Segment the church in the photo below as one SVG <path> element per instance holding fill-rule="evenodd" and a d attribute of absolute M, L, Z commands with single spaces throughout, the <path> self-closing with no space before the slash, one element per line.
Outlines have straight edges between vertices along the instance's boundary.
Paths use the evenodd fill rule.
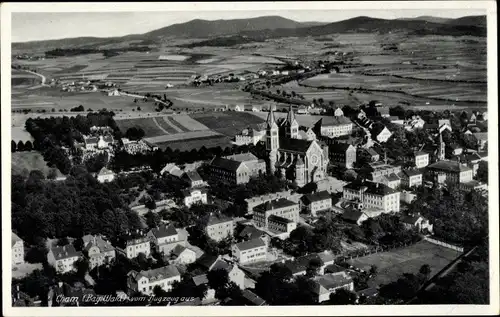
<path fill-rule="evenodd" d="M 266 149 L 269 155 L 270 169 L 271 173 L 280 172 L 282 176 L 295 182 L 298 186 L 302 186 L 310 182 L 316 182 L 327 178 L 327 168 L 329 161 L 328 146 L 315 140 L 301 139 L 299 135 L 299 125 L 291 106 L 286 119 L 276 120 L 272 109 L 269 113 L 266 123 Z"/>

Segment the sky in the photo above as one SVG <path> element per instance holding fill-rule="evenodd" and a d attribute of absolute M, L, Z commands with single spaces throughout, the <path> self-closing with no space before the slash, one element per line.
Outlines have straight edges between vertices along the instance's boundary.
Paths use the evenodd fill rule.
<path fill-rule="evenodd" d="M 301 22 L 309 21 L 328 22 L 334 22 L 359 16 L 367 16 L 379 18 L 390 19 L 428 15 L 437 17 L 454 18 L 470 15 L 485 15 L 485 10 L 476 9 L 444 10 L 429 9 L 427 10 L 293 10 L 237 11 L 194 11 L 160 12 L 13 12 L 11 17 L 12 25 L 12 42 L 21 42 L 89 36 L 98 37 L 110 37 L 144 33 L 173 24 L 186 22 L 195 19 L 215 20 L 220 19 L 237 19 L 273 15 L 277 15 Z"/>

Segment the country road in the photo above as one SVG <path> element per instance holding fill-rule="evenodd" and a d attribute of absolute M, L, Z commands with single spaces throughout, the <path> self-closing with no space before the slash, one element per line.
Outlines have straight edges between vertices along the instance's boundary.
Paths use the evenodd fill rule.
<path fill-rule="evenodd" d="M 43 75 L 32 71 L 26 70 L 22 70 L 24 71 L 37 76 L 41 78 L 41 86 L 46 86 L 46 77 Z"/>

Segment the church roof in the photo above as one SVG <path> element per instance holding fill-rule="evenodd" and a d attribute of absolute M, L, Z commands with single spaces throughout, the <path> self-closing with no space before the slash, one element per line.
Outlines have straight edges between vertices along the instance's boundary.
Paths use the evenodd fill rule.
<path fill-rule="evenodd" d="M 279 146 L 280 150 L 285 150 L 297 152 L 306 152 L 309 148 L 312 142 L 312 141 L 282 137 L 281 137 L 279 141 Z"/>
<path fill-rule="evenodd" d="M 235 171 L 239 168 L 242 163 L 242 162 L 230 159 L 220 157 L 216 157 L 211 161 L 211 165 L 225 170 Z"/>
<path fill-rule="evenodd" d="M 296 121 L 296 119 L 295 114 L 293 110 L 292 105 L 290 105 L 289 111 L 287 117 L 287 122 L 289 123 L 293 123 L 291 122 Z"/>
<path fill-rule="evenodd" d="M 268 115 L 266 122 L 268 127 L 274 125 L 272 124 L 276 124 L 276 120 L 272 108 L 271 108 Z"/>

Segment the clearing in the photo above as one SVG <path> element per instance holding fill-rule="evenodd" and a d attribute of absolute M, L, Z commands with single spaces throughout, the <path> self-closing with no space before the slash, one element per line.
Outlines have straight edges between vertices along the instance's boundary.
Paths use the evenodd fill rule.
<path fill-rule="evenodd" d="M 43 172 L 47 176 L 49 171 L 53 168 L 48 167 L 44 160 L 42 155 L 35 151 L 29 151 L 24 152 L 16 152 L 12 153 L 12 163 L 11 167 L 12 171 L 12 175 L 17 175 L 28 176 L 30 171 L 35 170 L 39 170 Z M 63 175 L 59 170 L 55 168 L 58 177 Z"/>

